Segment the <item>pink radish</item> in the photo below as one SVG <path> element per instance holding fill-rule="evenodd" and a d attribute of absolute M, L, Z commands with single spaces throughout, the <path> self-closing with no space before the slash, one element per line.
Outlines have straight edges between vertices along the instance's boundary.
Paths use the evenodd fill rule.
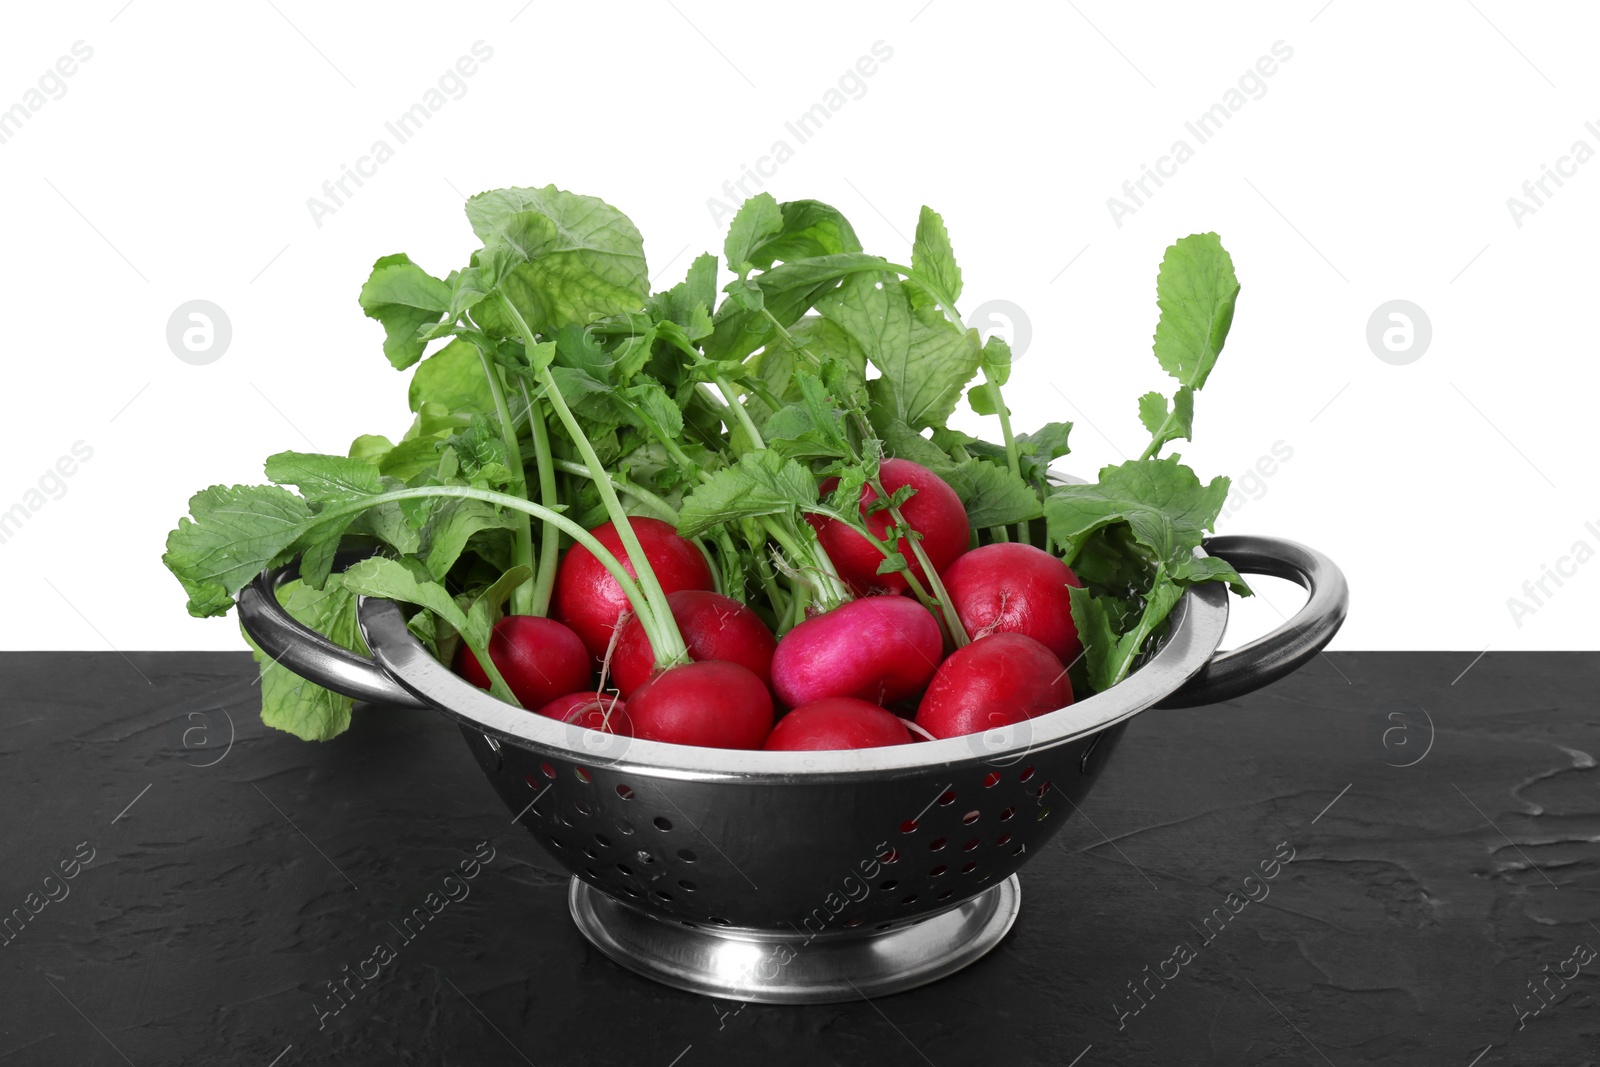
<path fill-rule="evenodd" d="M 585 691 L 560 697 L 537 709 L 538 714 L 567 723 L 621 736 L 633 736 L 634 731 L 623 700 L 611 695 Z"/>
<path fill-rule="evenodd" d="M 774 710 L 770 690 L 752 671 L 738 664 L 720 661 L 692 662 L 668 669 L 636 689 L 626 704 L 637 738 L 704 747 L 759 750 L 773 727 Z"/>
<path fill-rule="evenodd" d="M 1073 695 L 1066 671 L 1054 653 L 1040 642 L 1021 634 L 999 633 L 977 639 L 951 655 L 938 669 L 919 705 L 915 721 L 939 739 L 968 734 L 1013 724 L 1072 704 Z"/>
<path fill-rule="evenodd" d="M 780 639 L 772 664 L 772 682 L 779 699 L 792 709 L 828 697 L 853 697 L 886 705 L 920 693 L 937 669 L 943 654 L 943 637 L 934 615 L 913 599 L 894 596 L 861 598 L 798 624 Z"/>
<path fill-rule="evenodd" d="M 901 720 L 882 707 L 865 701 L 846 697 L 833 697 L 812 702 L 790 711 L 780 720 L 767 739 L 764 749 L 786 751 L 856 749 L 911 743 L 911 734 Z"/>
<path fill-rule="evenodd" d="M 632 609 L 620 585 L 588 549 L 576 544 L 568 550 L 557 573 L 551 614 L 575 632 L 596 661 L 604 656 L 620 616 Z M 630 524 L 642 547 L 648 563 L 666 594 L 683 589 L 711 589 L 714 585 L 707 561 L 693 543 L 679 536 L 671 524 L 649 517 L 630 517 Z M 619 560 L 628 574 L 637 576 L 637 570 L 627 554 L 614 523 L 605 523 L 589 532 Z"/>
<path fill-rule="evenodd" d="M 921 547 L 937 572 L 969 548 L 970 528 L 963 506 L 955 491 L 935 473 L 909 460 L 891 459 L 881 462 L 878 479 L 889 494 L 907 485 L 917 490 L 899 509 L 909 526 L 922 534 Z M 835 520 L 808 515 L 823 547 L 841 577 L 859 593 L 874 591 L 902 592 L 910 588 L 902 573 L 877 574 L 884 555 L 859 534 Z M 878 498 L 871 486 L 863 486 L 859 508 L 868 529 L 881 540 L 893 519 L 887 509 L 867 513 L 867 506 Z M 901 544 L 902 554 L 910 564 L 910 572 L 926 584 L 926 577 L 908 545 Z M 830 493 L 837 484 L 837 478 L 822 482 L 822 493 Z"/>
<path fill-rule="evenodd" d="M 591 670 L 589 654 L 577 634 L 559 622 L 542 616 L 512 615 L 503 618 L 493 627 L 487 654 L 523 708 L 540 708 L 559 696 L 582 689 L 590 684 Z M 490 687 L 489 679 L 473 652 L 463 643 L 456 654 L 454 668 L 457 673 L 482 690 Z"/>
<path fill-rule="evenodd" d="M 1072 616 L 1068 587 L 1082 587 L 1082 583 L 1066 564 L 1054 555 L 1025 543 L 994 543 L 964 553 L 940 573 L 947 593 L 966 631 L 974 638 L 993 633 L 1022 633 L 1042 643 L 1065 664 L 1072 664 L 1083 650 Z"/>
<path fill-rule="evenodd" d="M 751 670 L 766 684 L 770 684 L 772 658 L 777 642 L 756 613 L 739 601 L 704 589 L 670 592 L 666 599 L 693 661 L 717 660 L 737 663 Z M 655 656 L 646 632 L 636 616 L 630 616 L 619 629 L 617 644 L 611 655 L 611 674 L 622 696 L 629 697 L 655 673 Z"/>

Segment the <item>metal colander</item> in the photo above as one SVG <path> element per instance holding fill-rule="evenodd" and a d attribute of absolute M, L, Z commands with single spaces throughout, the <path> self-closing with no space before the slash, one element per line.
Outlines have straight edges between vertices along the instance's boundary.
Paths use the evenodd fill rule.
<path fill-rule="evenodd" d="M 597 733 L 506 705 L 455 675 L 415 639 L 395 603 L 365 597 L 358 611 L 372 661 L 339 648 L 288 617 L 271 592 L 293 569 L 265 573 L 239 596 L 240 619 L 257 644 L 297 674 L 360 699 L 438 709 L 458 721 L 470 748 L 516 820 L 573 876 L 568 902 L 580 931 L 614 961 L 668 985 L 737 1000 L 782 1003 L 824 1002 L 897 992 L 952 973 L 988 952 L 1010 928 L 1021 901 L 1016 871 L 1060 828 L 1091 788 L 1132 716 L 1152 706 L 1192 706 L 1237 696 L 1284 676 L 1321 650 L 1343 622 L 1348 596 L 1343 576 L 1327 557 L 1291 542 L 1257 537 L 1217 537 L 1206 546 L 1242 571 L 1292 579 L 1311 591 L 1306 606 L 1280 629 L 1232 652 L 1216 654 L 1227 620 L 1227 593 L 1215 583 L 1191 589 L 1174 610 L 1165 640 L 1126 681 L 1064 709 L 983 734 L 877 749 L 831 752 L 736 751 L 672 745 Z"/>

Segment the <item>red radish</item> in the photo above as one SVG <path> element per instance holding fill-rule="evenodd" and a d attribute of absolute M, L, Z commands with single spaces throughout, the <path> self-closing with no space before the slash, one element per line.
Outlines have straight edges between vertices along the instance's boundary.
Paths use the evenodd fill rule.
<path fill-rule="evenodd" d="M 494 625 L 488 648 L 489 657 L 523 708 L 540 708 L 558 696 L 582 689 L 590 684 L 591 668 L 589 655 L 578 635 L 562 623 L 540 616 L 508 615 Z M 463 643 L 459 648 L 454 663 L 455 672 L 482 690 L 490 687 L 488 676 L 471 650 Z"/>
<path fill-rule="evenodd" d="M 788 751 L 857 749 L 911 743 L 912 736 L 901 720 L 883 707 L 861 700 L 845 697 L 833 697 L 812 702 L 788 712 L 771 732 L 764 746 L 766 750 Z"/>
<path fill-rule="evenodd" d="M 940 573 L 950 600 L 967 632 L 973 637 L 1002 632 L 1026 634 L 1048 647 L 1064 664 L 1071 665 L 1083 650 L 1072 616 L 1068 586 L 1081 587 L 1082 583 L 1066 564 L 1050 553 L 1024 543 L 994 543 L 964 553 Z"/>
<path fill-rule="evenodd" d="M 538 714 L 567 723 L 621 736 L 633 736 L 633 728 L 623 700 L 609 694 L 585 691 L 565 695 L 537 709 Z"/>
<path fill-rule="evenodd" d="M 597 662 L 605 655 L 619 617 L 632 609 L 620 586 L 588 549 L 576 544 L 568 550 L 557 572 L 551 614 L 572 629 Z M 671 524 L 649 517 L 630 517 L 630 523 L 641 544 L 648 563 L 666 594 L 683 589 L 713 589 L 713 579 L 705 558 L 693 543 L 679 536 Z M 607 522 L 589 532 L 620 561 L 630 576 L 638 574 L 626 553 L 614 523 Z"/>
<path fill-rule="evenodd" d="M 996 633 L 977 640 L 952 654 L 939 668 L 917 708 L 916 722 L 936 737 L 947 738 L 1009 725 L 1070 705 L 1074 698 L 1065 668 L 1051 650 L 1031 637 L 1013 633 Z"/>
<path fill-rule="evenodd" d="M 889 494 L 907 485 L 917 490 L 899 509 L 909 526 L 922 534 L 921 547 L 937 572 L 969 548 L 970 526 L 959 497 L 951 487 L 932 471 L 906 459 L 887 459 L 880 464 L 879 481 Z M 910 587 L 901 573 L 878 574 L 878 568 L 885 558 L 880 551 L 854 530 L 836 521 L 808 515 L 823 547 L 841 577 L 858 593 L 879 590 L 902 593 Z M 878 498 L 871 486 L 863 486 L 859 505 L 868 529 L 882 541 L 893 520 L 887 508 L 867 514 L 867 506 Z M 926 577 L 908 545 L 902 547 L 902 555 L 909 561 L 911 573 L 926 585 Z M 830 493 L 837 484 L 837 478 L 823 481 L 822 493 Z"/>
<path fill-rule="evenodd" d="M 687 663 L 664 671 L 634 691 L 626 704 L 637 738 L 713 748 L 760 749 L 773 726 L 774 710 L 770 690 L 752 671 L 738 664 L 718 660 Z"/>
<path fill-rule="evenodd" d="M 765 684 L 770 684 L 771 664 L 777 642 L 756 613 L 739 601 L 707 590 L 682 590 L 667 594 L 669 606 L 693 661 L 717 660 L 738 663 L 755 673 Z M 655 673 L 655 656 L 646 632 L 636 616 L 630 615 L 620 628 L 617 643 L 611 657 L 611 674 L 621 695 L 628 698 Z"/>
<path fill-rule="evenodd" d="M 918 694 L 933 676 L 943 655 L 943 638 L 937 620 L 920 603 L 909 598 L 880 596 L 859 599 L 794 626 L 779 642 L 772 664 L 773 687 L 781 701 L 791 709 L 828 697 L 853 697 L 886 705 Z"/>

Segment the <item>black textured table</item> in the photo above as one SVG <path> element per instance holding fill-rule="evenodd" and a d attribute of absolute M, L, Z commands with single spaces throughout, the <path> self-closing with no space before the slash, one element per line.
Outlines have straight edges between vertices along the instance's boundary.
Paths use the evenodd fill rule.
<path fill-rule="evenodd" d="M 744 1006 L 673 991 L 631 975 L 590 948 L 567 919 L 565 877 L 508 818 L 453 726 L 434 714 L 364 707 L 340 740 L 311 745 L 263 728 L 256 717 L 253 666 L 245 654 L 8 654 L 0 656 L 0 1062 L 22 1064 L 611 1064 L 692 1067 L 709 1064 L 1293 1064 L 1574 1065 L 1600 1062 L 1600 770 L 1596 770 L 1600 654 L 1506 654 L 1458 654 L 1330 654 L 1277 686 L 1229 705 L 1140 715 L 1082 810 L 1022 872 L 1022 915 L 1002 946 L 970 969 L 930 987 L 876 1001 L 803 1008 Z M 353 998 L 333 998 L 328 983 L 379 969 Z M 397 926 L 424 904 L 431 921 Z"/>

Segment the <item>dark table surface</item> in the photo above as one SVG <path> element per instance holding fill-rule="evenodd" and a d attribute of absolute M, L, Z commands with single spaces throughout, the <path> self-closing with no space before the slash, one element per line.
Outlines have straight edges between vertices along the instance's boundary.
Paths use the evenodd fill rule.
<path fill-rule="evenodd" d="M 1000 947 L 966 971 L 929 987 L 875 1001 L 806 1008 L 742 1006 L 659 987 L 614 965 L 581 939 L 566 914 L 566 876 L 509 820 L 453 726 L 434 714 L 363 707 L 345 737 L 315 745 L 261 727 L 246 654 L 0 654 L 0 917 L 25 908 L 0 945 L 0 1062 L 22 1064 L 613 1064 L 690 1067 L 708 1064 L 1303 1064 L 1572 1065 L 1600 1063 L 1600 855 L 1600 771 L 1595 770 L 1599 654 L 1332 653 L 1266 691 L 1210 709 L 1148 712 L 1136 719 L 1084 810 L 1022 872 L 1022 915 Z M 495 851 L 463 901 L 451 905 L 339 1014 L 318 1020 L 317 999 L 380 940 L 483 840 Z M 1269 894 L 1204 941 L 1199 926 L 1263 859 L 1294 852 Z M 1128 986 L 1163 966 L 1181 941 L 1195 957 L 1139 1008 Z"/>

